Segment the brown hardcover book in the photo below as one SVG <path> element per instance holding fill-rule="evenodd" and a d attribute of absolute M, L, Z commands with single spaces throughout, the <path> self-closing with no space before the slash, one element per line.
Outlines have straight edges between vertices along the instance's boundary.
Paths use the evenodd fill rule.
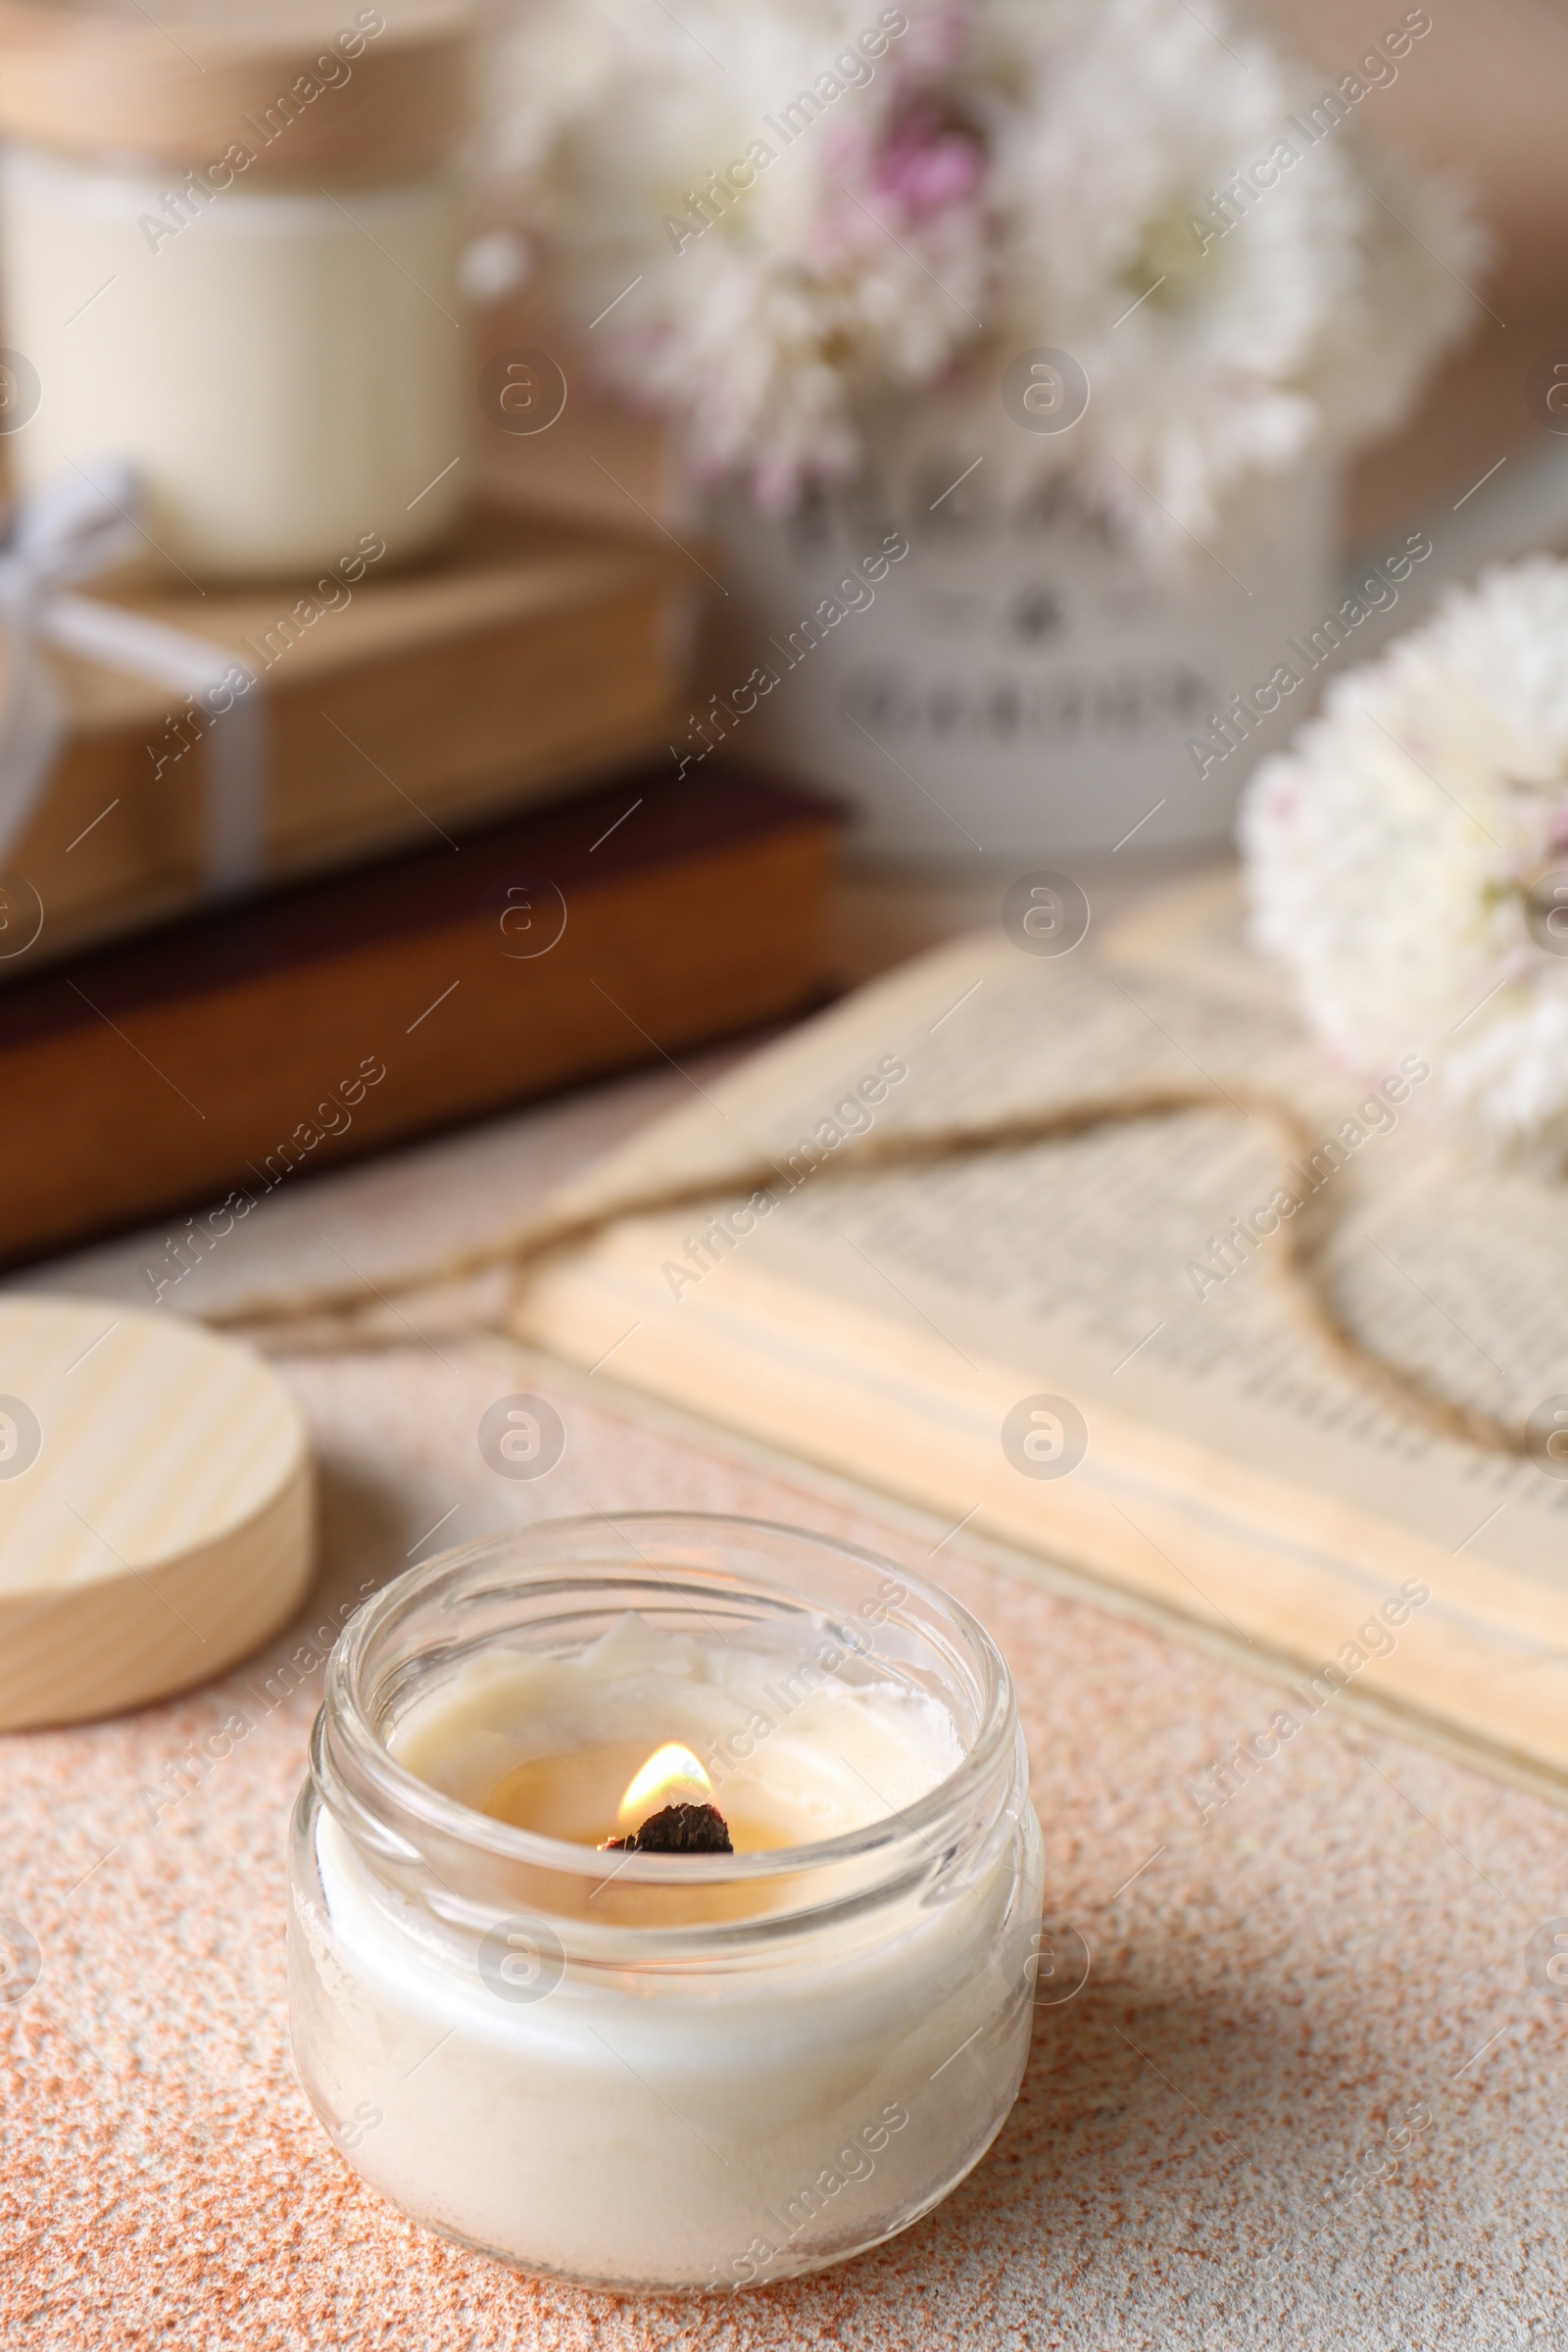
<path fill-rule="evenodd" d="M 666 768 L 434 849 L 187 919 L 156 934 L 49 968 L 0 991 L 0 1249 L 10 1261 L 232 1188 L 256 1197 L 289 1174 L 789 1013 L 822 988 L 836 813 L 821 798 L 716 765 L 705 775 L 676 781 Z"/>

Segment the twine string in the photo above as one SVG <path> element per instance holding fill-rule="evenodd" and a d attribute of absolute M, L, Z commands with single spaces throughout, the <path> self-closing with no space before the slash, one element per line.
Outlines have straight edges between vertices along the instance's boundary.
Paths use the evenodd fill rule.
<path fill-rule="evenodd" d="M 547 1209 L 488 1242 L 471 1246 L 386 1283 L 368 1297 L 363 1283 L 331 1285 L 263 1296 L 205 1317 L 212 1325 L 270 1343 L 286 1340 L 294 1352 L 355 1352 L 407 1345 L 407 1336 L 373 1328 L 377 1312 L 397 1299 L 504 1270 L 509 1277 L 500 1308 L 472 1311 L 467 1329 L 514 1337 L 529 1280 L 546 1261 L 578 1250 L 623 1220 L 665 1215 L 770 1189 L 781 1177 L 775 1162 L 761 1156 L 750 1163 L 680 1183 L 646 1187 L 575 1215 Z M 1083 1135 L 1100 1128 L 1177 1116 L 1196 1110 L 1255 1113 L 1273 1129 L 1287 1160 L 1310 1158 L 1316 1140 L 1299 1114 L 1280 1097 L 1245 1084 L 1228 1091 L 1215 1086 L 1158 1085 L 1080 1098 L 1056 1106 L 925 1131 L 890 1131 L 867 1137 L 840 1157 L 814 1163 L 810 1183 L 855 1181 L 878 1173 L 961 1161 Z M 1446 1438 L 1508 1456 L 1529 1458 L 1533 1449 L 1529 1429 L 1446 1395 L 1419 1372 L 1368 1345 L 1352 1330 L 1330 1297 L 1324 1265 L 1335 1226 L 1326 1192 L 1303 1202 L 1279 1228 L 1280 1249 L 1263 1254 L 1297 1328 L 1332 1365 L 1369 1391 L 1397 1415 Z"/>

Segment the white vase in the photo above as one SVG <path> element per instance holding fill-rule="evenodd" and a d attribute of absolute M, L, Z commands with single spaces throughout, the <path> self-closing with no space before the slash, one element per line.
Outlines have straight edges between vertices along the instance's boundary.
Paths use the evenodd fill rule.
<path fill-rule="evenodd" d="M 1303 716 L 1313 690 L 1307 675 L 1269 717 L 1256 710 L 1252 690 L 1290 660 L 1286 645 L 1336 610 L 1331 495 L 1323 474 L 1306 469 L 1276 497 L 1271 522 L 1238 548 L 1193 549 L 1186 578 L 1153 580 L 1132 552 L 1077 514 L 1059 490 L 1006 503 L 987 490 L 984 463 L 958 482 L 972 457 L 956 432 L 947 446 L 927 446 L 893 495 L 874 476 L 779 520 L 760 514 L 740 489 L 715 496 L 704 515 L 727 595 L 715 600 L 703 664 L 709 712 L 684 747 L 696 752 L 722 731 L 727 754 L 833 789 L 853 807 L 858 847 L 888 860 L 942 867 L 1004 860 L 1224 843 L 1246 774 Z M 1240 694 L 1250 716 L 1231 719 L 1232 751 L 1209 723 Z M 908 553 L 878 571 L 878 554 L 903 541 Z"/>

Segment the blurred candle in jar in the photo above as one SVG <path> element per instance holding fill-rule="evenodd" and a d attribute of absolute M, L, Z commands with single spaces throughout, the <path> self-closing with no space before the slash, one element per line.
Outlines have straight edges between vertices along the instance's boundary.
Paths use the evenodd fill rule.
<path fill-rule="evenodd" d="M 0 271 L 11 467 L 24 488 L 110 456 L 131 461 L 146 479 L 148 533 L 166 559 L 192 574 L 224 577 L 309 571 L 379 539 L 394 560 L 438 541 L 464 498 L 469 377 L 459 276 L 464 218 L 448 157 L 465 122 L 470 58 L 467 21 L 454 9 L 359 6 L 193 11 L 189 0 L 150 18 L 13 0 L 0 19 Z"/>

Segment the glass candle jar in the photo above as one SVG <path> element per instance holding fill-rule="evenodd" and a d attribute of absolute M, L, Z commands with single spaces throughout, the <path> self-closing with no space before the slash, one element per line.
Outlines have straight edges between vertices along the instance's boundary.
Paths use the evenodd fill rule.
<path fill-rule="evenodd" d="M 1028 2050 L 1042 1854 L 1010 1678 L 981 1626 L 941 1592 L 852 1546 L 764 1522 L 670 1514 L 561 1521 L 476 1543 L 402 1575 L 350 1620 L 331 1660 L 291 1845 L 290 1996 L 295 2057 L 317 2113 L 362 2176 L 427 2228 L 519 2268 L 614 2288 L 726 2290 L 817 2269 L 881 2242 L 928 2211 L 977 2163 L 1012 2106 Z M 648 1852 L 606 1845 L 623 1759 L 662 1740 L 710 1784 L 714 1807 L 762 1825 L 731 1852 Z M 581 1816 L 569 1837 L 518 1823 L 564 1824 L 563 1789 L 575 1790 Z M 791 1822 L 831 1832 L 789 1844 Z"/>
<path fill-rule="evenodd" d="M 9 456 L 20 486 L 30 489 L 109 457 L 131 462 L 145 483 L 148 559 L 210 579 L 312 572 L 379 540 L 394 561 L 437 542 L 471 487 L 463 465 L 472 397 L 460 279 L 465 207 L 447 157 L 466 117 L 468 34 L 463 20 L 424 9 L 412 31 L 373 7 L 328 11 L 312 40 L 309 8 L 274 22 L 256 10 L 220 28 L 176 13 L 167 32 L 146 18 L 22 5 L 10 7 L 0 30 L 0 287 L 9 371 L 28 395 L 10 418 Z"/>

